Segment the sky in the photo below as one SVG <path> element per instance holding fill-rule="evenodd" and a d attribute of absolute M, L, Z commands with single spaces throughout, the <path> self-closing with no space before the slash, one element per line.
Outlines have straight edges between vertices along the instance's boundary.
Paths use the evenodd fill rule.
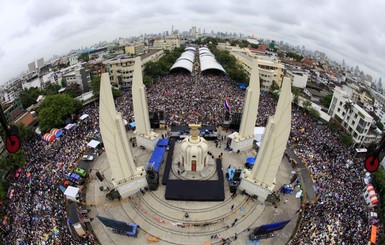
<path fill-rule="evenodd" d="M 380 77 L 385 78 L 385 1 L 377 0 L 321 0 L 317 1 L 299 0 L 272 0 L 268 1 L 256 0 L 228 1 L 228 0 L 195 1 L 169 0 L 13 0 L 0 0 L 0 84 L 4 84 L 8 80 L 26 70 L 29 63 L 42 57 L 47 60 L 55 54 L 62 55 L 73 49 L 89 46 L 100 41 L 111 41 L 118 37 L 136 36 L 147 33 L 158 33 L 171 30 L 172 25 L 180 31 L 187 31 L 193 26 L 209 32 L 216 31 L 241 33 L 259 38 L 283 41 L 295 46 L 305 46 L 306 49 L 323 51 L 330 58 L 340 63 L 344 60 L 347 65 L 359 68 L 372 76 L 375 81 Z"/>

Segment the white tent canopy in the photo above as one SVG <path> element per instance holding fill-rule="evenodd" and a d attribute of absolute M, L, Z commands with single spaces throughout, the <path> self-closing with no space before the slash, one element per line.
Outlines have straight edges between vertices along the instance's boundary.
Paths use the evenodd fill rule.
<path fill-rule="evenodd" d="M 91 140 L 87 145 L 88 147 L 95 148 L 100 144 L 100 142 L 96 140 Z"/>
<path fill-rule="evenodd" d="M 79 188 L 71 186 L 68 186 L 64 193 L 64 195 L 65 195 L 67 199 L 72 200 L 76 202 L 77 201 L 76 198 L 77 194 L 78 196 Z"/>
<path fill-rule="evenodd" d="M 212 69 L 219 70 L 225 73 L 227 73 L 226 72 L 222 66 L 216 61 L 215 57 L 207 47 L 203 47 L 199 48 L 199 56 L 201 68 L 201 72 L 206 71 L 204 70 Z"/>
<path fill-rule="evenodd" d="M 72 123 L 68 124 L 65 126 L 66 131 L 67 130 L 69 130 L 75 126 L 77 125 L 75 124 L 70 124 Z"/>
<path fill-rule="evenodd" d="M 185 50 L 173 65 L 170 70 L 170 71 L 176 68 L 183 68 L 191 72 L 192 72 L 193 68 L 193 64 L 195 59 L 195 48 L 191 47 L 189 47 L 185 49 Z"/>
<path fill-rule="evenodd" d="M 83 120 L 89 117 L 89 115 L 88 114 L 84 114 L 78 119 Z"/>
<path fill-rule="evenodd" d="M 254 130 L 254 140 L 255 140 L 260 143 L 261 143 L 262 140 L 264 135 L 265 129 L 265 127 L 255 127 Z"/>

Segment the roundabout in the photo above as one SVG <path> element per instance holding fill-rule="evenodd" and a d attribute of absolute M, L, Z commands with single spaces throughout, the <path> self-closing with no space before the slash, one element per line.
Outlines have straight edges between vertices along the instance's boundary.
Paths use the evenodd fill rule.
<path fill-rule="evenodd" d="M 281 203 L 276 208 L 271 204 L 262 202 L 239 192 L 235 196 L 230 192 L 228 181 L 224 180 L 225 201 L 209 201 L 205 202 L 193 201 L 177 201 L 165 199 L 166 186 L 161 184 L 157 191 L 143 191 L 120 201 L 110 201 L 105 198 L 106 192 L 100 191 L 100 186 L 108 186 L 109 172 L 106 155 L 102 154 L 95 162 L 87 188 L 86 204 L 91 207 L 91 216 L 100 216 L 119 221 L 139 224 L 138 238 L 123 236 L 113 233 L 111 229 L 103 225 L 97 218 L 90 223 L 101 244 L 144 244 L 155 240 L 159 244 L 222 244 L 224 240 L 230 241 L 234 244 L 246 244 L 251 229 L 262 225 L 290 219 L 290 223 L 281 231 L 277 232 L 277 236 L 266 240 L 261 240 L 259 244 L 287 244 L 297 224 L 298 216 L 296 212 L 300 206 L 300 200 L 293 195 L 281 196 Z M 249 151 L 238 153 L 227 152 L 222 148 L 216 148 L 214 142 L 209 141 L 208 145 L 214 156 L 223 155 L 222 169 L 226 169 L 230 165 L 237 168 L 242 168 L 246 158 L 256 153 Z M 277 176 L 277 188 L 290 181 L 291 164 L 284 158 Z M 136 146 L 133 150 L 134 157 L 140 162 L 145 163 L 150 157 L 151 153 Z M 101 182 L 94 175 L 96 171 L 102 172 L 105 177 L 105 181 Z M 177 179 L 177 171 L 170 171 L 170 179 Z M 174 156 L 180 155 L 180 147 L 175 147 Z M 164 163 L 159 171 L 161 179 L 165 166 Z M 178 162 L 174 158 L 173 168 L 177 168 Z M 128 137 L 132 137 L 132 132 L 128 131 Z"/>

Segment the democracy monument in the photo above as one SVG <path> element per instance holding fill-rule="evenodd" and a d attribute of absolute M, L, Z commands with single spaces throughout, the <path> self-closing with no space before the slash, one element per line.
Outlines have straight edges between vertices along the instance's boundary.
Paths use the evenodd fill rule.
<path fill-rule="evenodd" d="M 291 127 L 291 79 L 284 77 L 275 114 L 269 118 L 258 154 L 253 151 L 255 122 L 257 118 L 260 90 L 258 60 L 253 60 L 249 85 L 246 90 L 245 99 L 239 131 L 234 133 L 216 129 L 212 130 L 199 122 L 191 122 L 187 127 L 179 124 L 164 131 L 151 129 L 146 91 L 143 81 L 141 57 L 136 57 L 132 88 L 132 97 L 134 116 L 136 126 L 132 133 L 127 133 L 121 113 L 117 112 L 115 107 L 108 73 L 102 73 L 100 91 L 100 130 L 105 149 L 108 172 L 105 177 L 110 184 L 112 193 L 119 198 L 120 204 L 130 218 L 149 234 L 147 239 L 160 241 L 174 239 L 179 241 L 175 244 L 204 244 L 205 239 L 198 235 L 199 228 L 188 228 L 191 227 L 209 226 L 214 228 L 206 231 L 214 240 L 216 231 L 228 232 L 237 228 L 235 239 L 240 231 L 237 227 L 238 220 L 243 220 L 242 229 L 250 228 L 259 218 L 261 226 L 266 219 L 263 215 L 265 207 L 264 201 L 274 194 L 278 187 L 287 181 L 290 171 L 286 165 L 280 168 Z M 207 67 L 207 60 L 224 71 L 207 48 L 200 48 L 200 66 L 193 67 L 196 49 L 190 46 L 178 61 L 190 70 Z M 193 234 L 197 232 L 196 241 L 181 240 L 181 233 L 174 229 L 182 225 Z M 161 223 L 154 225 L 147 216 L 139 218 L 135 210 L 143 209 L 160 216 L 156 219 Z M 168 238 L 158 237 L 155 231 L 170 222 Z M 219 223 L 227 222 L 232 213 L 240 212 L 243 210 L 249 210 L 221 229 Z M 227 152 L 218 154 L 217 145 L 223 139 L 230 143 Z M 246 168 L 243 164 L 246 157 L 255 156 L 255 162 L 251 168 Z M 234 199 L 235 203 L 226 211 L 218 207 L 231 203 Z M 137 147 L 131 146 L 128 134 L 136 139 Z M 237 184 L 229 189 L 225 181 L 224 175 L 228 181 Z M 183 214 L 179 219 L 170 217 L 177 211 Z M 100 215 L 109 216 L 107 210 L 97 210 Z M 209 135 L 215 135 L 215 142 L 207 139 Z M 115 215 L 111 215 L 116 220 L 128 222 Z M 202 213 L 195 211 L 203 207 Z M 283 172 L 278 173 L 280 169 L 288 169 Z M 232 175 L 239 172 L 239 176 Z"/>

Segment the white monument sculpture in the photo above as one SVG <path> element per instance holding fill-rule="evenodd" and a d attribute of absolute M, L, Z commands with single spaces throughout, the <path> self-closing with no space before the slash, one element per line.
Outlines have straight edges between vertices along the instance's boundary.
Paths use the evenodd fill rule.
<path fill-rule="evenodd" d="M 254 131 L 258 108 L 260 92 L 259 71 L 258 63 L 257 59 L 253 59 L 252 66 L 251 75 L 248 88 L 247 87 L 246 93 L 241 122 L 239 133 L 235 133 L 229 136 L 232 139 L 230 147 L 235 151 L 242 151 L 246 150 L 251 149 L 253 144 L 254 138 Z"/>
<path fill-rule="evenodd" d="M 114 102 L 108 73 L 103 73 L 101 77 L 100 90 L 99 122 L 101 134 L 106 151 L 108 163 L 111 170 L 111 182 L 118 191 L 122 198 L 125 198 L 137 192 L 147 186 L 146 175 L 145 171 L 143 167 L 136 167 L 131 149 L 128 143 L 128 140 L 121 113 L 116 111 Z"/>
<path fill-rule="evenodd" d="M 291 79 L 284 77 L 278 103 L 276 109 L 275 115 L 269 118 L 265 133 L 262 140 L 262 144 L 257 156 L 255 163 L 251 171 L 246 169 L 244 170 L 239 188 L 240 190 L 244 190 L 251 195 L 257 195 L 261 200 L 265 200 L 269 194 L 271 194 L 275 186 L 276 176 L 284 154 L 291 129 L 291 103 L 292 99 L 291 92 Z"/>
<path fill-rule="evenodd" d="M 132 89 L 132 95 L 133 105 L 136 127 L 135 133 L 136 137 L 137 144 L 153 151 L 159 138 L 159 135 L 151 130 L 146 93 L 146 89 L 143 83 L 142 68 L 142 62 L 140 57 L 137 57 L 135 60 L 133 76 Z"/>
<path fill-rule="evenodd" d="M 190 136 L 184 139 L 181 145 L 182 153 L 182 164 L 185 170 L 194 172 L 197 171 L 201 171 L 207 166 L 208 162 L 208 158 L 207 154 L 208 150 L 208 145 L 205 139 L 199 136 L 199 132 L 200 124 L 188 124 L 191 129 Z"/>

